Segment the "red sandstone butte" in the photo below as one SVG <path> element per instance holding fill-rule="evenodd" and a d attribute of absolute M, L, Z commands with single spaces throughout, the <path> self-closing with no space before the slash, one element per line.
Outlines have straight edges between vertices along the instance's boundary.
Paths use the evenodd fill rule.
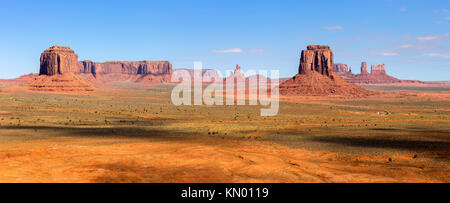
<path fill-rule="evenodd" d="M 367 62 L 362 62 L 361 67 L 361 73 L 359 74 L 353 74 L 353 73 L 342 70 L 343 71 L 336 71 L 336 74 L 340 76 L 345 80 L 348 82 L 355 84 L 382 84 L 403 83 L 407 84 L 412 83 L 424 83 L 419 81 L 401 80 L 396 78 L 388 75 L 386 71 L 386 67 L 385 64 L 375 65 L 371 65 L 371 70 L 370 74 L 367 70 Z"/>
<path fill-rule="evenodd" d="M 306 50 L 302 51 L 299 70 L 299 74 L 305 74 L 311 72 L 316 72 L 320 73 L 324 75 L 330 76 L 330 74 L 333 70 L 334 61 L 333 53 L 329 46 L 323 45 L 309 45 Z"/>
<path fill-rule="evenodd" d="M 336 95 L 348 97 L 363 97 L 373 94 L 370 91 L 352 84 L 348 83 L 334 73 L 333 68 L 334 62 L 333 64 L 334 58 L 333 53 L 329 46 L 317 45 L 310 45 L 307 49 L 302 51 L 300 62 L 299 72 L 296 76 L 280 85 L 280 92 L 282 95 L 293 96 L 331 96 Z"/>
<path fill-rule="evenodd" d="M 78 71 L 78 56 L 70 47 L 54 46 L 46 50 L 41 55 L 40 68 L 40 72 L 39 76 L 32 79 L 23 84 L 25 86 L 32 91 L 59 92 L 79 92 L 94 91 L 94 86 L 88 81 L 75 75 Z"/>
<path fill-rule="evenodd" d="M 40 64 L 40 75 L 46 75 L 51 76 L 59 74 L 70 73 L 76 73 L 78 70 L 78 55 L 74 53 L 74 51 L 69 47 L 57 46 L 53 46 L 44 51 L 41 55 Z"/>
<path fill-rule="evenodd" d="M 97 82 L 104 83 L 120 81 L 129 81 L 143 83 L 166 83 L 170 82 L 170 78 L 173 71 L 172 64 L 167 61 L 113 61 L 102 63 L 98 63 L 90 61 L 80 61 L 78 67 L 79 65 L 79 73 L 84 75 Z"/>

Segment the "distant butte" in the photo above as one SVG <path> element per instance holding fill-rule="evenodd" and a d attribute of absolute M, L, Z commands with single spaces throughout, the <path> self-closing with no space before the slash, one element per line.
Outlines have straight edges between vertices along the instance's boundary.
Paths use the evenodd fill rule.
<path fill-rule="evenodd" d="M 78 68 L 78 56 L 70 47 L 54 46 L 42 52 L 40 60 L 40 72 L 39 76 L 32 79 L 23 84 L 25 86 L 32 91 L 59 92 L 86 92 L 93 91 L 95 88 L 89 81 L 76 75 Z"/>
<path fill-rule="evenodd" d="M 78 65 L 79 70 L 78 73 L 80 73 L 88 78 L 93 81 L 103 83 L 119 81 L 129 81 L 145 83 L 165 83 L 170 82 L 170 78 L 173 71 L 172 64 L 167 61 L 113 61 L 102 63 L 98 63 L 90 61 L 80 61 Z"/>
<path fill-rule="evenodd" d="M 50 77 L 55 76 L 60 77 L 61 75 L 72 74 L 74 77 L 64 77 L 74 83 L 70 85 L 75 85 L 73 91 L 83 90 L 83 88 L 78 88 L 75 81 L 71 81 L 73 79 L 77 81 L 84 80 L 83 84 L 89 84 L 86 82 L 99 83 L 121 82 L 123 81 L 150 84 L 169 83 L 173 72 L 172 64 L 167 61 L 111 61 L 103 63 L 92 62 L 88 60 L 82 61 L 78 61 L 78 56 L 70 47 L 58 46 L 52 46 L 44 51 L 41 55 L 39 75 Z M 50 81 L 45 81 L 41 78 L 30 82 L 26 85 L 30 86 L 32 83 L 33 90 L 44 89 L 47 91 L 54 91 L 58 88 L 49 88 Z M 53 80 L 55 81 L 59 81 L 58 84 L 52 84 L 53 87 L 59 86 L 66 91 L 71 91 L 67 86 L 62 84 L 64 82 L 59 80 Z M 40 88 L 38 83 L 48 83 Z M 70 84 L 68 80 L 66 84 Z M 88 88 L 86 89 L 90 90 L 93 88 Z"/>
<path fill-rule="evenodd" d="M 361 62 L 361 74 L 354 74 L 341 67 L 348 65 L 342 64 L 335 64 L 334 69 L 335 73 L 343 78 L 348 82 L 361 85 L 368 84 L 382 84 L 403 83 L 424 83 L 419 81 L 405 80 L 401 80 L 394 77 L 387 75 L 386 68 L 385 64 L 375 65 L 371 65 L 371 70 L 369 74 L 367 67 L 367 62 Z"/>

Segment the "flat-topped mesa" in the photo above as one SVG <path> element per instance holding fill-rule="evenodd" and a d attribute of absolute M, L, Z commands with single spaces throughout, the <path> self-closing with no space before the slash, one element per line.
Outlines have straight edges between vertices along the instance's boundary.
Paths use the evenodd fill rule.
<path fill-rule="evenodd" d="M 339 63 L 335 64 L 334 65 L 334 72 L 337 73 L 345 73 L 349 72 L 349 69 L 347 64 Z"/>
<path fill-rule="evenodd" d="M 334 61 L 333 57 L 333 53 L 329 46 L 325 45 L 309 45 L 306 50 L 302 51 L 299 69 L 299 74 L 307 74 L 313 72 L 317 72 L 323 75 L 327 76 L 332 77 Z"/>
<path fill-rule="evenodd" d="M 67 73 L 76 73 L 78 70 L 78 55 L 69 47 L 57 46 L 53 46 L 44 51 L 41 55 L 40 62 L 40 75 L 46 75 L 50 76 L 55 75 Z"/>
<path fill-rule="evenodd" d="M 106 74 L 115 73 L 133 75 L 163 75 L 167 74 L 170 75 L 173 71 L 171 62 L 165 61 L 111 61 L 103 63 L 97 63 L 90 61 L 81 61 L 79 64 L 80 73 L 91 73 L 95 76 L 98 74 Z"/>

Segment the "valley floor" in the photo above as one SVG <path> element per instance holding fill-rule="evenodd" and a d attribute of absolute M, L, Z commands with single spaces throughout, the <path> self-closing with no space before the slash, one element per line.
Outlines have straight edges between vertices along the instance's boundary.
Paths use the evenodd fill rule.
<path fill-rule="evenodd" d="M 278 117 L 259 117 L 261 106 L 173 106 L 170 100 L 171 86 L 147 86 L 116 84 L 86 95 L 39 93 L 4 89 L 0 94 L 0 182 L 205 182 L 351 182 L 450 182 L 450 93 L 447 89 L 431 90 L 396 90 L 394 86 L 380 96 L 363 99 L 322 98 L 283 98 Z"/>

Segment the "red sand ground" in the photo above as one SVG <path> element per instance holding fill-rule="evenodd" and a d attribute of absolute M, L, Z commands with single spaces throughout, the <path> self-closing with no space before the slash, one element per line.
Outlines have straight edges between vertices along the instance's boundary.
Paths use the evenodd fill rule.
<path fill-rule="evenodd" d="M 157 182 L 175 182 L 179 183 L 196 182 L 204 183 L 213 182 L 282 182 L 286 183 L 297 182 L 436 182 L 449 181 L 449 166 L 431 167 L 419 164 L 411 165 L 411 156 L 392 156 L 396 163 L 388 163 L 388 157 L 376 156 L 359 156 L 336 153 L 293 149 L 275 144 L 252 141 L 230 141 L 208 137 L 177 140 L 143 142 L 139 140 L 127 140 L 131 143 L 120 143 L 121 140 L 107 139 L 89 141 L 85 140 L 34 142 L 30 142 L 25 145 L 7 145 L 8 151 L 0 151 L 0 182 Z M 1 144 L 0 149 L 4 149 L 5 145 Z M 419 158 L 416 162 L 421 162 Z"/>
<path fill-rule="evenodd" d="M 349 83 L 345 81 L 340 77 L 332 74 L 331 78 L 316 72 L 309 72 L 306 74 L 298 74 L 293 78 L 287 81 L 280 85 L 280 94 L 285 95 L 300 96 L 323 96 L 338 95 L 352 97 L 363 97 L 375 94 L 374 92 L 369 91 L 365 89 Z"/>
<path fill-rule="evenodd" d="M 48 76 L 42 75 L 30 80 L 23 84 L 25 86 L 31 91 L 52 92 L 71 92 L 75 93 L 80 92 L 87 92 L 92 91 L 96 88 L 90 82 L 82 78 L 77 75 L 70 73 L 65 73 L 67 74 L 60 75 Z"/>

